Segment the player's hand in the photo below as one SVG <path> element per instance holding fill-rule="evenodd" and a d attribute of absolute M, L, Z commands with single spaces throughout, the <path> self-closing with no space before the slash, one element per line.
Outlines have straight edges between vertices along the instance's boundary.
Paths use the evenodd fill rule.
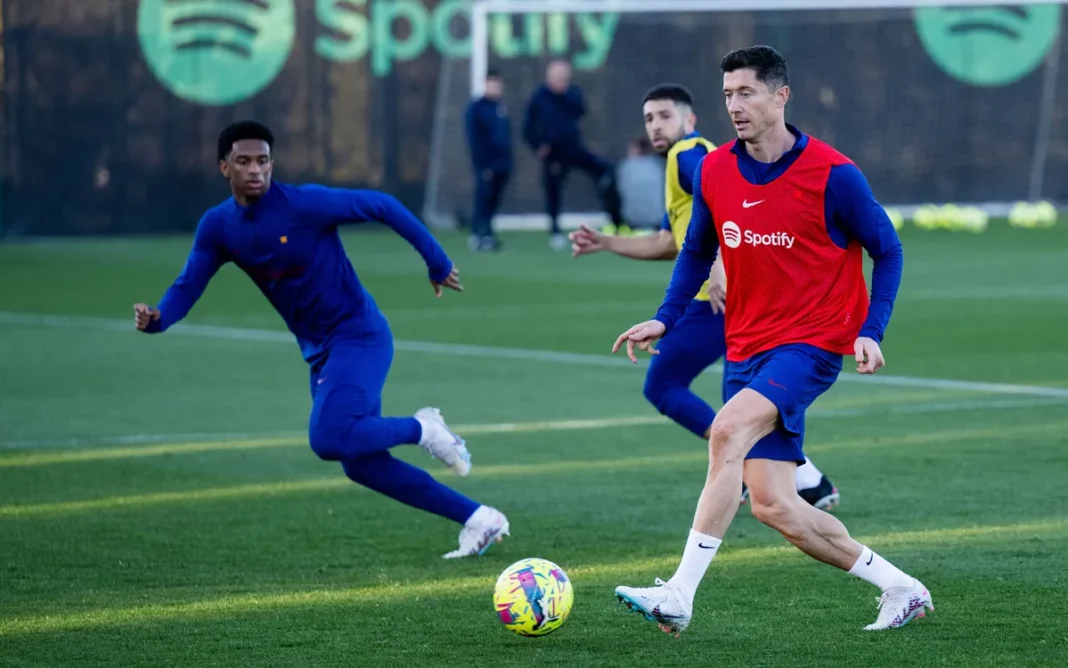
<path fill-rule="evenodd" d="M 718 314 L 725 312 L 726 294 L 726 289 L 725 285 L 717 281 L 712 277 L 708 285 L 706 292 L 709 298 L 709 302 L 713 313 Z"/>
<path fill-rule="evenodd" d="M 544 144 L 539 146 L 536 153 L 539 160 L 545 160 L 549 155 L 551 150 L 550 145 Z"/>
<path fill-rule="evenodd" d="M 872 339 L 867 337 L 858 337 L 854 343 L 857 372 L 863 374 L 873 374 L 885 365 L 885 360 L 881 351 L 879 344 Z"/>
<path fill-rule="evenodd" d="M 637 359 L 634 352 L 635 346 L 654 355 L 660 352 L 652 347 L 653 343 L 665 334 L 666 328 L 664 324 L 656 320 L 650 320 L 636 325 L 632 327 L 618 337 L 611 351 L 616 354 L 625 341 L 628 356 L 631 361 L 636 363 Z"/>
<path fill-rule="evenodd" d="M 443 291 L 443 287 L 459 292 L 463 292 L 463 287 L 459 279 L 458 270 L 454 265 L 449 274 L 443 282 L 439 283 L 431 281 L 436 297 L 441 298 Z"/>
<path fill-rule="evenodd" d="M 151 322 L 159 320 L 160 316 L 159 310 L 142 303 L 138 303 L 133 306 L 135 317 L 135 327 L 139 330 L 143 331 L 148 327 Z"/>
<path fill-rule="evenodd" d="M 706 292 L 709 298 L 711 308 L 714 314 L 725 313 L 726 295 L 726 278 L 721 257 L 711 266 L 708 281 L 708 286 Z"/>
<path fill-rule="evenodd" d="M 574 231 L 569 234 L 569 238 L 572 243 L 572 256 L 576 257 L 601 251 L 606 248 L 606 243 L 604 235 L 582 224 L 579 229 Z"/>

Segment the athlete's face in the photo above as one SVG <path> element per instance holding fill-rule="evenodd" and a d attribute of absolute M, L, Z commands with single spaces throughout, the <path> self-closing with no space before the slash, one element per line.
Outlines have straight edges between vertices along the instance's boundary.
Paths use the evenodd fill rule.
<path fill-rule="evenodd" d="M 240 199 L 258 198 L 266 192 L 270 185 L 273 168 L 273 161 L 268 143 L 261 140 L 240 140 L 235 142 L 227 159 L 219 163 L 222 174 L 229 180 L 234 196 Z"/>
<path fill-rule="evenodd" d="M 769 128 L 775 127 L 783 118 L 785 106 L 789 96 L 789 86 L 782 86 L 771 90 L 767 84 L 758 80 L 755 70 L 746 68 L 724 73 L 724 89 L 726 107 L 739 138 L 744 141 L 758 140 Z"/>
<path fill-rule="evenodd" d="M 679 104 L 671 100 L 648 100 L 643 107 L 643 112 L 647 135 L 655 151 L 661 154 L 667 153 L 673 144 L 694 130 L 696 118 L 687 105 Z"/>

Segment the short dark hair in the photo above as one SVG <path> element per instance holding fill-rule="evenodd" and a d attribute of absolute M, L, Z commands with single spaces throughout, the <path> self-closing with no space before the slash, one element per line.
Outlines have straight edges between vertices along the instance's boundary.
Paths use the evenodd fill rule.
<path fill-rule="evenodd" d="M 493 68 L 489 68 L 486 74 L 486 79 L 495 78 L 501 78 L 500 70 Z"/>
<path fill-rule="evenodd" d="M 218 161 L 224 161 L 230 153 L 235 142 L 243 140 L 261 140 L 267 143 L 269 147 L 273 149 L 274 137 L 269 128 L 259 122 L 246 120 L 234 123 L 225 128 L 220 134 L 218 140 Z"/>
<path fill-rule="evenodd" d="M 789 85 L 789 72 L 785 57 L 771 46 L 759 45 L 734 50 L 726 54 L 721 61 L 720 68 L 723 73 L 727 73 L 742 69 L 750 69 L 754 70 L 757 80 L 763 83 L 773 90 Z"/>
<path fill-rule="evenodd" d="M 692 107 L 693 105 L 693 95 L 687 88 L 679 84 L 669 83 L 664 83 L 653 87 L 643 96 L 642 105 L 649 101 L 669 100 L 677 104 L 681 104 Z"/>

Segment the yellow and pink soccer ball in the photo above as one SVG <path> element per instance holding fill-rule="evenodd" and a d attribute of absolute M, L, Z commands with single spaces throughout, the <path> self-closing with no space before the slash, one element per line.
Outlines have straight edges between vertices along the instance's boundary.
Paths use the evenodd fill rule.
<path fill-rule="evenodd" d="M 573 603 L 572 583 L 564 571 L 553 562 L 538 558 L 527 558 L 512 564 L 501 573 L 496 582 L 494 592 L 494 604 L 498 617 L 507 629 L 522 636 L 533 637 L 544 636 L 558 629 L 567 619 Z"/>

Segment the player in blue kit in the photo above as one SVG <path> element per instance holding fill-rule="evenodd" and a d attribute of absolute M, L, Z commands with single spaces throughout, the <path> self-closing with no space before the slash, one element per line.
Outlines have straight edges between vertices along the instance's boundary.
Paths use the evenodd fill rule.
<path fill-rule="evenodd" d="M 441 297 L 444 288 L 462 292 L 457 269 L 424 225 L 392 196 L 375 191 L 338 189 L 315 185 L 294 186 L 272 181 L 274 138 L 268 127 L 246 120 L 232 125 L 221 132 L 217 146 L 220 170 L 230 184 L 232 196 L 203 214 L 184 269 L 155 309 L 143 303 L 134 305 L 136 328 L 147 333 L 161 333 L 185 317 L 222 265 L 232 261 L 251 278 L 292 331 L 311 370 L 310 388 L 313 400 L 309 423 L 309 445 L 321 459 L 339 462 L 350 480 L 406 504 L 462 524 L 458 549 L 443 555 L 447 559 L 481 554 L 510 531 L 508 521 L 500 511 L 477 503 L 437 481 L 425 471 L 393 457 L 389 449 L 402 444 L 418 444 L 459 476 L 467 476 L 472 465 L 465 441 L 450 430 L 437 408 L 422 408 L 411 417 L 383 417 L 380 397 L 393 357 L 393 341 L 388 322 L 359 279 L 346 254 L 337 229 L 341 224 L 381 221 L 407 240 L 423 256 L 436 297 Z"/>

